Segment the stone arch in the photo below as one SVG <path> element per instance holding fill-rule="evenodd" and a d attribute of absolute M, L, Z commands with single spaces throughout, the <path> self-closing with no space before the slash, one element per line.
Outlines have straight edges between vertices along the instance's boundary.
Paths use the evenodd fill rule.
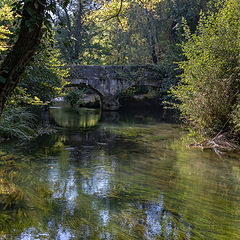
<path fill-rule="evenodd" d="M 119 107 L 118 97 L 121 92 L 135 85 L 147 85 L 151 86 L 160 87 L 161 83 L 161 78 L 164 76 L 160 74 L 159 69 L 157 71 L 156 67 L 145 65 L 147 66 L 116 66 L 118 65 L 110 66 L 96 66 L 80 65 L 78 66 L 70 66 L 70 78 L 69 76 L 70 83 L 69 87 L 82 86 L 90 88 L 94 90 L 100 96 L 102 108 L 104 110 L 117 110 Z M 137 71 L 140 71 L 141 75 L 140 77 Z"/>
<path fill-rule="evenodd" d="M 71 84 L 66 85 L 66 87 L 85 87 L 93 90 L 100 98 L 100 108 L 103 110 L 115 111 L 116 110 L 119 108 L 119 103 L 118 99 L 115 95 L 109 94 L 105 95 L 98 89 L 94 87 L 90 84 L 83 82 L 81 83 L 75 84 L 69 83 Z"/>
<path fill-rule="evenodd" d="M 73 84 L 71 83 L 65 86 L 65 87 L 69 88 L 67 87 L 85 87 L 90 89 L 97 93 L 99 95 L 100 99 L 103 97 L 103 93 L 101 93 L 98 89 L 93 87 L 92 85 L 88 84 L 87 84 L 83 82 L 84 83 Z"/>
<path fill-rule="evenodd" d="M 104 96 L 103 95 L 100 91 L 92 86 L 92 85 L 84 83 L 75 84 L 71 84 L 71 83 L 65 86 L 67 88 L 72 87 L 70 88 L 77 87 L 83 87 L 93 90 L 93 92 L 94 92 L 99 96 L 100 100 L 100 107 L 102 110 L 103 100 Z"/>

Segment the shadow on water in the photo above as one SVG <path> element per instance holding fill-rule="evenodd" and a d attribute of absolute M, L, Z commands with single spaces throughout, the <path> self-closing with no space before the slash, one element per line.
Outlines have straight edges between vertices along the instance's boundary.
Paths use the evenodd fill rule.
<path fill-rule="evenodd" d="M 183 133 L 179 125 L 174 123 L 167 123 L 162 114 L 156 113 L 101 113 L 95 110 L 83 110 L 77 113 L 65 108 L 57 108 L 50 109 L 50 115 L 45 117 L 49 122 L 54 122 L 61 127 L 57 133 L 50 136 L 41 136 L 31 141 L 17 145 L 8 143 L 0 147 L 0 204 L 2 209 L 0 213 L 0 239 L 152 239 L 240 239 L 240 187 L 240 167 L 239 156 L 235 153 L 227 155 L 220 160 L 213 152 L 201 152 L 184 148 L 180 140 Z"/>

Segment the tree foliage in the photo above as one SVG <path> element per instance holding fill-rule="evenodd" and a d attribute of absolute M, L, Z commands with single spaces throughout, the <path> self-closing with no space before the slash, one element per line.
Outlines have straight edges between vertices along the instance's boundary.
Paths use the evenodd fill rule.
<path fill-rule="evenodd" d="M 191 23 L 191 29 L 195 29 L 199 16 L 201 10 L 205 11 L 208 0 L 199 0 L 195 1 L 185 0 L 170 1 L 166 0 L 158 1 L 160 0 L 152 1 L 125 0 L 121 1 L 98 1 L 98 7 L 94 8 L 86 14 L 85 22 L 93 21 L 100 32 L 91 39 L 90 45 L 96 43 L 101 47 L 107 47 L 108 51 L 108 55 L 103 51 L 101 57 L 104 64 L 158 64 L 167 58 L 169 54 L 173 54 L 172 47 L 180 38 L 179 32 L 181 20 L 183 16 Z M 92 57 L 98 51 L 94 51 Z"/>
<path fill-rule="evenodd" d="M 12 21 L 13 19 L 13 13 L 11 12 L 11 8 L 9 5 L 5 4 L 1 6 L 0 7 L 0 54 L 1 54 L 9 48 L 7 41 L 9 38 L 9 34 L 10 36 L 11 32 L 9 29 L 9 21 Z"/>
<path fill-rule="evenodd" d="M 27 68 L 24 74 L 21 78 L 21 82 L 15 89 L 13 95 L 8 97 L 8 104 L 11 104 L 11 106 L 15 106 L 19 103 L 24 103 L 38 105 L 43 103 L 49 101 L 57 96 L 61 95 L 62 89 L 67 83 L 66 79 L 68 70 L 64 68 L 64 63 L 60 60 L 61 56 L 60 55 L 59 50 L 55 49 L 55 42 L 53 39 L 53 35 L 52 31 L 50 31 L 44 35 L 39 48 L 38 54 L 34 56 L 33 60 Z M 8 51 L 7 50 L 11 49 L 11 41 L 13 40 L 8 37 L 11 33 L 17 31 L 17 26 L 13 24 L 14 17 L 14 13 L 11 8 L 9 4 L 14 4 L 14 1 L 5 1 L 2 5 L 0 13 L 0 22 L 1 24 L 0 29 L 4 29 L 5 31 L 0 37 L 2 36 L 2 41 L 0 41 L 0 49 L 2 56 L 6 55 Z M 16 15 L 15 20 L 16 22 Z"/>
<path fill-rule="evenodd" d="M 66 94 L 64 98 L 66 102 L 68 102 L 71 106 L 76 107 L 77 107 L 81 104 L 82 104 L 83 99 L 85 91 L 84 92 L 84 88 L 83 90 L 78 88 L 74 88 L 73 90 L 68 91 L 68 93 Z"/>
<path fill-rule="evenodd" d="M 41 41 L 43 35 L 43 31 L 42 27 L 44 22 L 45 16 L 45 12 L 47 7 L 47 3 L 45 0 L 37 1 L 28 1 L 27 0 L 23 1 L 15 2 L 16 8 L 20 10 L 21 20 L 17 39 L 9 50 L 0 67 L 0 114 L 2 114 L 4 108 L 9 96 L 14 90 L 17 86 L 26 67 L 29 63 L 36 52 L 39 45 Z"/>
<path fill-rule="evenodd" d="M 64 86 L 68 84 L 67 79 L 68 74 L 68 70 L 65 65 L 61 59 L 61 55 L 59 49 L 54 49 L 49 46 L 40 53 L 34 57 L 34 61 L 28 66 L 23 77 L 23 79 L 19 85 L 19 87 L 25 89 L 28 94 L 30 94 L 32 99 L 38 99 L 42 102 L 48 102 L 57 97 L 63 95 L 63 90 Z"/>
<path fill-rule="evenodd" d="M 219 1 L 216 12 L 201 13 L 200 20 L 196 31 L 193 35 L 184 19 L 184 35 L 187 41 L 181 45 L 186 59 L 178 64 L 183 71 L 179 85 L 171 90 L 172 93 L 180 103 L 176 105 L 180 110 L 184 119 L 191 124 L 192 127 L 203 135 L 213 135 L 220 132 L 238 130 L 240 121 L 239 114 L 240 95 L 239 91 L 240 87 L 240 81 L 239 77 L 240 71 L 239 65 L 240 61 L 240 2 L 237 0 L 227 0 L 224 2 Z"/>

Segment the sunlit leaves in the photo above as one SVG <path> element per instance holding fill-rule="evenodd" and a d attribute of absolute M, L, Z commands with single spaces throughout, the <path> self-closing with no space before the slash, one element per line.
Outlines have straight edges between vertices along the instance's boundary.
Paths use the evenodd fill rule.
<path fill-rule="evenodd" d="M 162 2 L 162 0 L 135 0 L 135 2 L 139 3 L 137 4 L 142 4 L 144 8 L 148 10 L 149 11 L 154 11 L 160 2 Z"/>
<path fill-rule="evenodd" d="M 236 117 L 234 123 L 240 122 L 237 105 L 239 104 L 239 100 L 237 96 L 239 95 L 239 77 L 240 71 L 239 67 L 240 45 L 240 40 L 239 36 L 240 30 L 240 5 L 239 1 L 233 0 L 227 0 L 223 5 L 218 6 L 218 12 L 210 12 L 206 15 L 201 13 L 198 27 L 196 33 L 191 34 L 190 29 L 184 20 L 184 35 L 187 41 L 182 46 L 184 54 L 187 60 L 179 63 L 180 69 L 184 70 L 181 82 L 177 88 L 172 90 L 173 95 L 182 102 L 178 107 L 181 111 L 184 118 L 190 122 L 194 128 L 202 134 L 212 135 L 218 133 L 218 131 L 230 131 L 232 128 L 230 119 Z"/>
<path fill-rule="evenodd" d="M 9 29 L 9 24 L 7 24 L 7 22 L 13 20 L 13 14 L 11 11 L 11 10 L 10 6 L 6 5 L 5 5 L 1 8 L 0 9 L 0 54 L 4 51 L 6 51 L 9 47 L 8 40 L 10 34 L 11 36 L 11 32 Z"/>
<path fill-rule="evenodd" d="M 129 8 L 129 2 L 116 0 L 110 1 L 110 2 L 106 0 L 102 1 L 98 1 L 98 0 L 96 2 L 100 7 L 96 10 L 91 13 L 91 18 L 95 18 L 96 21 L 106 21 L 112 19 L 110 18 L 118 17 L 125 12 L 126 9 Z"/>
<path fill-rule="evenodd" d="M 2 23 L 4 21 L 9 21 L 13 20 L 13 13 L 11 11 L 11 7 L 9 5 L 5 4 L 1 9 L 0 7 L 0 22 Z"/>
<path fill-rule="evenodd" d="M 63 87 L 68 83 L 66 79 L 68 75 L 68 71 L 65 67 L 65 64 L 63 64 L 59 50 L 55 49 L 51 49 L 51 46 L 46 45 L 46 49 L 37 55 L 36 54 L 34 64 L 31 64 L 27 69 L 23 80 L 20 85 L 27 90 L 28 94 L 31 94 L 32 102 L 35 106 L 39 102 L 43 102 L 47 103 L 52 99 L 63 94 L 62 91 Z M 36 98 L 41 100 L 37 101 L 36 102 Z"/>
<path fill-rule="evenodd" d="M 114 19 L 125 31 L 127 28 L 127 24 L 129 15 L 127 14 L 127 10 L 131 8 L 135 5 L 139 5 L 149 11 L 154 11 L 157 6 L 161 1 L 162 0 L 121 0 L 123 1 L 115 0 L 111 1 L 103 0 L 95 0 L 97 7 L 95 11 L 92 11 L 88 17 L 89 19 L 93 19 L 98 22 L 102 22 L 107 21 Z"/>

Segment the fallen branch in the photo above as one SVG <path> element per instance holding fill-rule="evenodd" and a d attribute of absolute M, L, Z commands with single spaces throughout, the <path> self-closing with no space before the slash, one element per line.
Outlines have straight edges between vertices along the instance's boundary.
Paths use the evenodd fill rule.
<path fill-rule="evenodd" d="M 201 148 L 202 150 L 207 149 L 211 149 L 215 151 L 217 155 L 222 155 L 223 153 L 224 152 L 232 150 L 240 150 L 240 145 L 238 145 L 234 139 L 230 138 L 228 134 L 227 133 L 223 133 L 218 135 L 213 138 L 209 139 L 206 139 L 200 142 L 196 142 L 188 145 L 190 146 L 188 147 L 197 148 Z"/>

